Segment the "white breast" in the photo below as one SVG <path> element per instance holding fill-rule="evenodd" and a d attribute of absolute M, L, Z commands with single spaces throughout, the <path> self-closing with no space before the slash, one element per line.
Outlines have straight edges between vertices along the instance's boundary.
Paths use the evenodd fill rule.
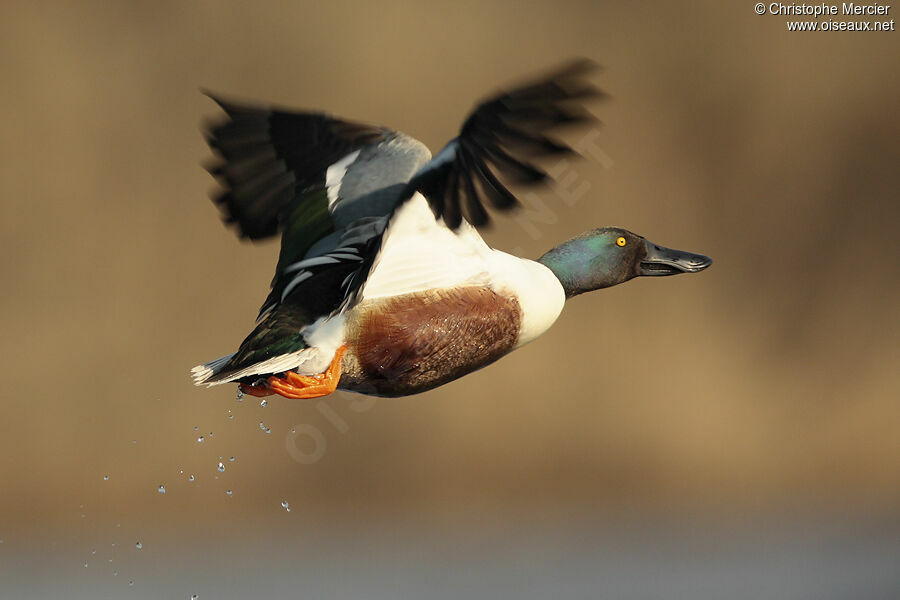
<path fill-rule="evenodd" d="M 550 269 L 539 263 L 507 254 L 493 249 L 491 257 L 491 270 L 494 287 L 501 291 L 504 287 L 507 293 L 516 297 L 521 307 L 523 317 L 516 349 L 535 339 L 545 332 L 556 320 L 562 311 L 565 301 L 565 292 L 560 282 Z"/>
<path fill-rule="evenodd" d="M 542 264 L 489 248 L 474 228 L 464 221 L 458 233 L 454 232 L 435 219 L 424 197 L 417 193 L 392 219 L 379 256 L 362 290 L 363 300 L 413 293 L 426 290 L 471 285 L 487 285 L 504 295 L 516 297 L 522 309 L 523 318 L 516 348 L 532 341 L 548 329 L 558 317 L 565 301 L 565 293 L 556 276 Z"/>

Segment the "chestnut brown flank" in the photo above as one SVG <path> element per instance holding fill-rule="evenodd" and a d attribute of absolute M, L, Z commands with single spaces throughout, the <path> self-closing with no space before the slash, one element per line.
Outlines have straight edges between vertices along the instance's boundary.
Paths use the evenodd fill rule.
<path fill-rule="evenodd" d="M 496 360 L 511 350 L 517 341 L 521 320 L 521 311 L 518 301 L 498 294 L 489 287 L 472 287 L 436 290 L 376 300 L 362 304 L 355 310 L 349 323 L 346 339 L 351 340 L 342 363 L 343 373 L 338 388 L 384 396 L 400 396 L 422 392 L 453 380 Z"/>

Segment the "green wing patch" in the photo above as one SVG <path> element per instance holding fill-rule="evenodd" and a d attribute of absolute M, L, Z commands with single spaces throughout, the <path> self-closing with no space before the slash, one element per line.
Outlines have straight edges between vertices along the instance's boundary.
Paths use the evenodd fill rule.
<path fill-rule="evenodd" d="M 288 213 L 283 224 L 282 243 L 276 271 L 276 275 L 280 274 L 286 266 L 301 260 L 314 243 L 335 230 L 334 223 L 328 209 L 327 191 L 323 188 L 314 188 L 304 192 Z"/>
<path fill-rule="evenodd" d="M 310 320 L 305 311 L 300 307 L 295 305 L 283 305 L 265 317 L 247 337 L 242 343 L 238 351 L 224 367 L 223 371 L 236 371 L 280 355 L 290 353 L 308 347 L 300 333 L 301 329 L 309 324 Z"/>

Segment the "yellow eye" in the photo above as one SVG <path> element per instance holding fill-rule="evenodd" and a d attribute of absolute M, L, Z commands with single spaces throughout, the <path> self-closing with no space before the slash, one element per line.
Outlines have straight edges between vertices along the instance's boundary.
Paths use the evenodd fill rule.
<path fill-rule="evenodd" d="M 622 236 L 619 236 L 616 240 L 616 244 L 621 247 L 624 247 L 626 244 L 626 238 Z"/>

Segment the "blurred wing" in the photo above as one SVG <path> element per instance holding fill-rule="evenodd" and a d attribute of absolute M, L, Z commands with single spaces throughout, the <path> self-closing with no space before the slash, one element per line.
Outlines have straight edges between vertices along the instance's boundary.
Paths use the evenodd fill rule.
<path fill-rule="evenodd" d="M 304 194 L 310 188 L 322 188 L 329 168 L 359 149 L 385 139 L 391 131 L 379 127 L 343 121 L 322 113 L 310 112 L 291 112 L 231 103 L 210 95 L 224 110 L 227 118 L 208 129 L 207 142 L 220 159 L 209 171 L 221 180 L 224 190 L 213 200 L 223 208 L 226 222 L 236 224 L 240 236 L 260 240 L 280 233 L 300 205 L 313 204 L 318 210 L 307 207 L 304 216 L 309 220 L 322 219 L 322 212 L 327 213 L 327 196 Z"/>
<path fill-rule="evenodd" d="M 521 204 L 499 179 L 497 173 L 514 183 L 537 183 L 547 179 L 547 174 L 527 159 L 573 152 L 568 146 L 546 137 L 545 130 L 558 125 L 591 121 L 592 115 L 572 101 L 603 96 L 601 92 L 585 81 L 585 76 L 597 68 L 590 61 L 582 60 L 573 63 L 536 82 L 496 96 L 481 103 L 465 122 L 458 137 L 453 140 L 411 179 L 407 192 L 419 191 L 426 197 L 437 218 L 442 216 L 448 228 L 457 229 L 463 217 L 476 227 L 489 223 L 486 203 L 499 210 L 508 210 Z"/>
<path fill-rule="evenodd" d="M 318 112 L 294 112 L 238 104 L 210 96 L 226 112 L 226 119 L 208 128 L 207 141 L 219 160 L 209 169 L 221 182 L 223 189 L 213 200 L 223 208 L 226 223 L 234 223 L 240 236 L 258 240 L 282 234 L 281 250 L 272 289 L 260 312 L 260 317 L 286 299 L 292 292 L 308 291 L 316 297 L 303 302 L 305 309 L 313 315 L 319 310 L 331 311 L 318 300 L 330 299 L 350 270 L 356 269 L 360 260 L 353 247 L 340 247 L 338 239 L 351 222 L 367 216 L 389 214 L 400 197 L 403 189 L 391 190 L 391 184 L 404 184 L 430 157 L 426 147 L 411 138 L 385 128 L 345 121 Z M 315 247 L 319 257 L 304 261 L 305 256 Z"/>

